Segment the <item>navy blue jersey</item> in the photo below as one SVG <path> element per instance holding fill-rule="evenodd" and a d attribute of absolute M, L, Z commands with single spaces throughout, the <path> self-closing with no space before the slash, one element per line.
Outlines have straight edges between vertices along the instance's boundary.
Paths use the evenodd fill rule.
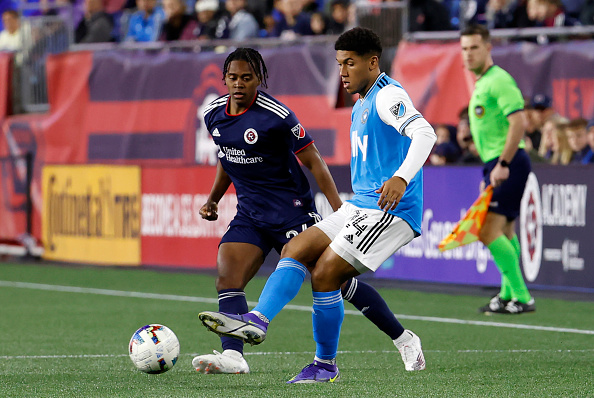
<path fill-rule="evenodd" d="M 222 96 L 210 103 L 204 110 L 204 120 L 207 128 L 219 150 L 218 156 L 223 168 L 234 184 L 238 200 L 238 214 L 248 217 L 257 225 L 267 228 L 273 228 L 291 224 L 315 210 L 313 196 L 308 182 L 295 155 L 313 142 L 291 110 L 268 94 L 258 91 L 253 103 L 242 114 L 230 115 L 227 110 L 229 95 Z"/>

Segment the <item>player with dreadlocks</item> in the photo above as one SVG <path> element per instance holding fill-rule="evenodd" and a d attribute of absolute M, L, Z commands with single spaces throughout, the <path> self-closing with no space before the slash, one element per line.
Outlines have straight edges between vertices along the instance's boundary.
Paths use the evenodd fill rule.
<path fill-rule="evenodd" d="M 342 203 L 331 174 L 311 138 L 292 111 L 268 94 L 258 90 L 258 86 L 266 87 L 267 68 L 259 52 L 249 48 L 238 48 L 228 56 L 224 63 L 223 78 L 229 93 L 214 100 L 204 109 L 204 122 L 219 150 L 219 161 L 214 183 L 206 203 L 199 211 L 205 220 L 216 220 L 218 203 L 233 182 L 238 200 L 237 213 L 221 240 L 218 251 L 216 288 L 218 293 L 219 312 L 239 315 L 248 311 L 244 288 L 261 267 L 266 256 L 273 247 L 279 254 L 288 241 L 321 219 L 316 210 L 309 184 L 297 158 L 311 171 L 318 185 L 336 212 Z M 351 279 L 342 285 L 343 296 L 393 340 L 405 331 L 377 291 L 364 282 Z M 249 367 L 243 356 L 243 341 L 238 338 L 223 336 L 221 340 L 224 352 L 197 356 L 191 362 L 199 373 L 249 373 Z M 315 265 L 281 261 L 267 285 L 276 281 L 292 287 L 285 292 L 279 291 L 274 300 L 289 300 L 293 290 L 299 290 L 309 267 Z M 260 301 L 269 301 L 268 297 L 260 297 Z"/>

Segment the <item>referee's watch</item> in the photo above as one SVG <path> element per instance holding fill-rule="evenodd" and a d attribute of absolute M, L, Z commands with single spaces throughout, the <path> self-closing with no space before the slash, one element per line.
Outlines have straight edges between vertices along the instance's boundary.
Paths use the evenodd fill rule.
<path fill-rule="evenodd" d="M 500 159 L 498 163 L 503 167 L 508 168 L 509 168 L 509 163 L 506 161 L 502 159 Z"/>

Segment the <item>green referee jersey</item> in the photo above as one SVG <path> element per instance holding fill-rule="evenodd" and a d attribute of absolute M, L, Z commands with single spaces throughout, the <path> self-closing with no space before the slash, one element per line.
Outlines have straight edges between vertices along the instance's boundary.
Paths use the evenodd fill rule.
<path fill-rule="evenodd" d="M 486 162 L 500 156 L 504 148 L 508 133 L 509 127 L 507 116 L 524 108 L 524 100 L 521 92 L 512 76 L 499 66 L 493 65 L 477 80 L 469 105 L 469 114 L 471 134 L 482 161 Z M 518 147 L 523 149 L 525 145 L 523 139 Z"/>

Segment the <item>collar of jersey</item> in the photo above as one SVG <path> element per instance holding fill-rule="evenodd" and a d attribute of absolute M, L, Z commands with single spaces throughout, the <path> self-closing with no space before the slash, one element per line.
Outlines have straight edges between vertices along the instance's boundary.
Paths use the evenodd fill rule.
<path fill-rule="evenodd" d="M 484 76 L 491 70 L 492 70 L 495 65 L 496 64 L 492 64 L 477 80 L 477 81 L 481 79 Z"/>
<path fill-rule="evenodd" d="M 381 72 L 376 79 L 374 83 L 367 92 L 365 96 L 359 99 L 361 102 L 362 103 L 365 101 L 369 93 L 374 89 L 378 82 L 385 74 L 385 72 Z"/>
<path fill-rule="evenodd" d="M 238 114 L 230 114 L 228 110 L 230 101 L 231 101 L 231 95 L 229 95 L 229 97 L 225 106 L 225 113 L 227 116 L 234 117 L 242 115 L 248 111 L 256 101 L 257 98 L 260 94 L 259 89 L 248 107 L 242 112 Z"/>

